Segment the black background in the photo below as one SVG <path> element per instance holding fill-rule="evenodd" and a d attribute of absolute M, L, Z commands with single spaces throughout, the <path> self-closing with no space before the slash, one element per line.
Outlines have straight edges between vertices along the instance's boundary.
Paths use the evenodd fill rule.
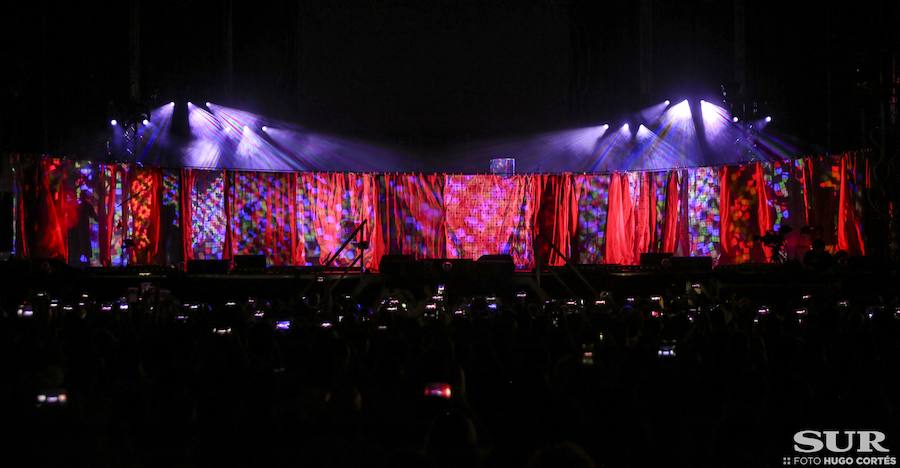
<path fill-rule="evenodd" d="M 661 100 L 693 96 L 718 97 L 720 84 L 735 81 L 734 1 L 648 1 L 652 8 L 651 89 L 640 93 L 640 2 L 552 1 L 492 1 L 350 0 L 294 2 L 233 2 L 234 91 L 226 93 L 223 33 L 225 2 L 177 1 L 140 2 L 140 61 L 141 99 L 152 106 L 174 99 L 217 102 L 296 122 L 309 128 L 414 148 L 438 147 L 460 142 L 603 123 Z M 743 2 L 746 13 L 746 79 L 741 93 L 748 102 L 760 102 L 761 112 L 775 114 L 780 130 L 815 148 L 837 150 L 867 146 L 868 133 L 878 117 L 872 104 L 885 100 L 885 72 L 898 45 L 898 6 L 896 1 L 822 2 L 763 1 Z M 3 6 L 0 150 L 73 154 L 88 157 L 97 152 L 115 105 L 128 101 L 129 2 L 92 3 L 23 2 Z"/>

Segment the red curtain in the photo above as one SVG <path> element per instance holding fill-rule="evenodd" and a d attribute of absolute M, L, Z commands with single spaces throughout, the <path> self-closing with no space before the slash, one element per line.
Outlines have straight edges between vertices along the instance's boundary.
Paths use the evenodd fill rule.
<path fill-rule="evenodd" d="M 21 212 L 19 218 L 18 228 L 20 252 L 22 256 L 68 261 L 68 246 L 67 237 L 68 229 L 74 224 L 76 215 L 74 194 L 68 183 L 67 161 L 53 158 L 41 158 L 37 160 L 16 159 L 17 173 L 16 181 L 19 192 Z"/>
<path fill-rule="evenodd" d="M 290 228 L 292 252 L 291 253 L 291 265 L 302 265 L 306 263 L 306 246 L 302 226 L 302 219 L 299 200 L 299 193 L 298 186 L 300 182 L 298 173 L 292 173 L 290 176 L 291 181 L 290 188 L 290 200 L 289 213 L 291 226 Z"/>
<path fill-rule="evenodd" d="M 767 261 L 768 255 L 762 242 L 754 240 L 754 235 L 763 235 L 771 228 L 764 173 L 760 162 L 737 166 L 725 166 L 720 169 L 719 191 L 720 195 L 720 230 L 721 234 L 719 263 L 726 264 L 731 263 L 762 262 Z"/>
<path fill-rule="evenodd" d="M 736 249 L 734 237 L 734 224 L 731 219 L 732 215 L 731 210 L 731 191 L 728 189 L 730 180 L 729 177 L 729 166 L 723 166 L 720 170 L 720 181 L 719 186 L 724 189 L 720 189 L 720 199 L 719 203 L 721 224 L 720 231 L 721 240 L 719 262 L 722 263 L 732 263 L 736 254 L 734 251 Z"/>
<path fill-rule="evenodd" d="M 133 243 L 129 250 L 129 263 L 146 264 L 156 263 L 160 247 L 160 213 L 162 202 L 162 174 L 159 168 L 132 168 L 128 176 L 129 183 L 128 206 L 129 236 Z"/>
<path fill-rule="evenodd" d="M 807 187 L 809 191 L 807 213 L 809 224 L 819 229 L 815 237 L 821 238 L 828 246 L 837 247 L 839 243 L 838 238 L 838 225 L 840 214 L 839 208 L 840 204 L 841 170 L 841 158 L 832 158 L 820 156 L 807 159 Z"/>
<path fill-rule="evenodd" d="M 666 186 L 665 205 L 665 211 L 662 217 L 663 221 L 663 228 L 661 252 L 675 252 L 679 230 L 680 212 L 679 178 L 676 170 L 669 173 Z"/>
<path fill-rule="evenodd" d="M 381 245 L 382 241 L 377 233 L 379 226 L 375 214 L 377 210 L 377 199 L 373 174 L 343 173 L 300 173 L 299 180 L 302 190 L 300 206 L 297 207 L 308 221 L 314 235 L 314 242 L 318 247 L 318 262 L 324 265 L 337 251 L 358 225 L 365 220 L 367 224 L 355 240 L 365 239 L 370 241 L 370 245 Z M 332 263 L 333 267 L 350 265 L 359 252 L 355 242 L 351 242 Z M 363 260 L 366 267 L 373 268 L 377 265 L 376 257 L 380 257 L 382 249 L 378 248 Z"/>
<path fill-rule="evenodd" d="M 809 224 L 820 229 L 813 237 L 821 238 L 831 249 L 845 251 L 852 255 L 864 255 L 865 245 L 861 219 L 862 210 L 861 203 L 864 189 L 868 180 L 866 167 L 863 158 L 857 154 L 851 152 L 835 157 L 820 156 L 802 159 L 802 182 L 806 204 L 806 217 Z"/>
<path fill-rule="evenodd" d="M 193 246 L 193 238 L 192 191 L 194 180 L 194 173 L 192 169 L 181 169 L 181 175 L 180 190 L 181 208 L 180 215 L 181 213 L 180 225 L 182 232 L 183 256 L 186 268 L 187 261 L 194 259 Z"/>
<path fill-rule="evenodd" d="M 356 239 L 368 241 L 369 247 L 368 252 L 363 252 L 363 257 L 361 265 L 365 265 L 366 269 L 376 270 L 385 251 L 384 247 L 385 243 L 383 236 L 383 229 L 381 225 L 384 221 L 378 214 L 380 212 L 378 191 L 376 177 L 374 174 L 365 174 L 363 177 L 363 191 L 362 196 L 363 204 L 361 216 L 366 221 L 366 225 Z"/>
<path fill-rule="evenodd" d="M 446 180 L 444 192 L 446 212 L 447 248 L 448 258 L 478 258 L 483 255 L 494 254 L 510 254 L 518 268 L 527 268 L 533 265 L 532 236 L 532 224 L 534 217 L 534 190 L 530 185 L 533 180 L 531 176 L 519 176 L 505 177 L 489 175 L 478 176 L 466 175 L 449 175 Z"/>
<path fill-rule="evenodd" d="M 577 224 L 572 244 L 573 255 L 577 263 L 588 264 L 598 264 L 604 262 L 605 248 L 605 240 L 608 212 L 608 200 L 610 175 L 582 174 L 573 176 L 577 215 Z"/>
<path fill-rule="evenodd" d="M 627 265 L 636 263 L 634 256 L 634 237 L 635 233 L 634 224 L 634 208 L 630 191 L 630 185 L 627 173 L 612 173 L 610 177 L 606 234 L 606 252 L 605 259 L 606 263 Z"/>
<path fill-rule="evenodd" d="M 760 162 L 755 163 L 754 181 L 757 192 L 757 224 L 758 228 L 757 232 L 761 236 L 765 235 L 768 230 L 774 229 L 772 218 L 772 208 L 769 201 L 768 194 L 768 189 L 766 181 L 764 164 Z M 757 242 L 758 247 L 762 247 L 762 253 L 754 260 L 766 262 L 770 260 L 772 252 L 770 248 Z"/>
<path fill-rule="evenodd" d="M 868 180 L 867 173 L 860 175 L 857 164 L 858 158 L 849 154 L 843 154 L 840 159 L 840 180 L 837 227 L 837 248 L 853 255 L 865 255 L 865 248 L 863 235 L 861 227 L 861 209 L 857 206 L 862 197 L 861 188 Z"/>
<path fill-rule="evenodd" d="M 443 199 L 444 175 L 434 174 L 384 174 L 380 179 L 379 188 L 383 194 L 379 199 L 384 201 L 379 205 L 383 228 L 375 231 L 383 234 L 378 255 L 385 253 L 412 255 L 416 258 L 446 258 L 446 230 Z"/>
<path fill-rule="evenodd" d="M 167 217 L 179 216 L 184 258 L 230 258 L 232 254 L 263 253 L 275 264 L 324 263 L 362 220 L 368 223 L 356 240 L 369 240 L 364 265 L 375 269 L 383 253 L 404 253 L 420 258 L 460 257 L 473 259 L 485 254 L 511 254 L 519 268 L 533 266 L 533 238 L 546 238 L 579 263 L 637 264 L 641 253 L 657 251 L 714 256 L 724 263 L 766 260 L 768 253 L 752 237 L 787 223 L 797 231 L 805 224 L 815 225 L 830 248 L 864 255 L 863 196 L 869 179 L 864 158 L 850 152 L 839 157 L 817 157 L 802 160 L 654 173 L 616 173 L 608 175 L 522 175 L 507 178 L 481 175 L 236 172 L 181 170 L 179 183 L 164 185 L 161 171 L 122 164 L 93 165 L 51 158 L 16 161 L 17 215 L 17 252 L 26 256 L 84 262 L 83 256 L 108 267 L 125 263 L 119 254 L 124 237 L 135 241 L 128 254 L 130 264 L 161 262 L 164 196 L 179 208 Z M 563 265 L 563 259 L 543 243 L 536 247 L 542 259 L 550 265 Z M 360 251 L 353 241 L 333 264 L 348 265 Z M 85 238 L 94 250 L 85 256 Z"/>
<path fill-rule="evenodd" d="M 578 199 L 572 174 L 549 175 L 543 174 L 533 176 L 532 186 L 534 191 L 534 218 L 533 222 L 534 230 L 533 238 L 538 238 L 552 242 L 569 259 L 572 255 L 572 244 L 576 233 L 578 221 Z M 536 241 L 535 248 L 546 265 L 559 266 L 565 264 L 565 259 L 552 249 L 549 243 L 542 241 Z"/>
<path fill-rule="evenodd" d="M 228 211 L 230 252 L 234 255 L 264 255 L 275 266 L 295 264 L 297 251 L 296 244 L 297 240 L 296 225 L 294 221 L 295 179 L 294 174 L 287 173 L 239 172 L 233 172 L 228 179 L 229 193 Z"/>
<path fill-rule="evenodd" d="M 657 207 L 655 201 L 656 192 L 653 174 L 648 172 L 629 174 L 638 182 L 637 195 L 637 202 L 634 206 L 635 211 L 634 218 L 634 251 L 631 258 L 634 264 L 639 263 L 641 253 L 655 251 L 656 211 Z"/>

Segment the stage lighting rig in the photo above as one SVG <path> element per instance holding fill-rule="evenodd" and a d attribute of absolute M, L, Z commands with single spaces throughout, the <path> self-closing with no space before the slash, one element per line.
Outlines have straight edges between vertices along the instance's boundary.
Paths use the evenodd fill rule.
<path fill-rule="evenodd" d="M 109 109 L 109 114 L 111 118 L 109 122 L 113 132 L 107 140 L 107 157 L 111 161 L 133 162 L 136 158 L 138 148 L 143 138 L 140 126 L 147 127 L 151 125 L 151 115 L 150 108 L 145 103 L 134 101 L 129 101 L 123 104 L 112 104 Z"/>
<path fill-rule="evenodd" d="M 743 122 L 747 124 L 756 121 L 772 122 L 773 109 L 770 102 L 756 97 L 745 96 L 740 93 L 740 85 L 736 83 L 724 83 L 720 85 L 722 107 L 728 110 L 734 123 Z"/>

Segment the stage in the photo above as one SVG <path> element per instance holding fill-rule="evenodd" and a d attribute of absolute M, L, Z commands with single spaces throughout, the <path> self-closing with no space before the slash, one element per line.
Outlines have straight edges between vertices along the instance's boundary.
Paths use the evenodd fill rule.
<path fill-rule="evenodd" d="M 543 268 L 528 272 L 505 270 L 476 262 L 454 262 L 454 267 L 442 267 L 429 260 L 412 262 L 384 273 L 337 268 L 289 267 L 215 273 L 186 272 L 178 268 L 151 266 L 77 268 L 54 262 L 11 261 L 0 264 L 7 279 L 7 301 L 16 301 L 18 295 L 34 294 L 38 287 L 56 297 L 76 298 L 85 293 L 98 300 L 113 301 L 130 288 L 137 290 L 151 284 L 184 301 L 206 301 L 214 297 L 221 301 L 243 301 L 249 298 L 295 301 L 304 296 L 331 297 L 351 296 L 361 303 L 372 302 L 385 291 L 405 291 L 418 300 L 425 300 L 438 285 L 445 285 L 454 296 L 469 297 L 492 295 L 512 297 L 521 292 L 543 300 L 551 297 L 592 300 L 613 292 L 621 299 L 628 295 L 647 297 L 654 295 L 677 296 L 699 285 L 706 293 L 725 298 L 734 294 L 763 303 L 795 299 L 801 292 L 851 299 L 868 297 L 890 289 L 895 281 L 896 272 L 892 266 L 872 259 L 858 258 L 826 272 L 810 270 L 797 263 L 783 264 L 746 264 L 703 267 L 703 263 L 647 266 L 596 265 L 572 265 Z"/>
<path fill-rule="evenodd" d="M 219 259 L 229 261 L 237 255 L 264 255 L 269 266 L 310 266 L 363 267 L 377 271 L 382 256 L 403 254 L 416 259 L 476 259 L 484 255 L 510 255 L 517 270 L 529 271 L 540 265 L 638 265 L 642 253 L 670 252 L 678 256 L 709 256 L 716 265 L 770 262 L 771 251 L 756 238 L 769 232 L 784 233 L 788 258 L 802 257 L 812 238 L 823 239 L 831 252 L 843 251 L 851 255 L 865 255 L 861 202 L 869 180 L 868 168 L 860 155 L 848 153 L 836 156 L 642 172 L 523 174 L 513 176 L 403 173 L 270 172 L 155 168 L 123 163 L 108 164 L 47 157 L 14 157 L 16 200 L 15 254 L 21 258 L 56 259 L 77 267 L 155 265 L 185 267 L 190 260 Z"/>

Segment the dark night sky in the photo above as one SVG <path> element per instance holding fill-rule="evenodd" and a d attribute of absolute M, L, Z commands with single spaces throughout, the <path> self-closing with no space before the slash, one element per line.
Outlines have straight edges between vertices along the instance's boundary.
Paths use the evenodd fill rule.
<path fill-rule="evenodd" d="M 176 1 L 141 2 L 141 92 L 150 105 L 177 99 L 213 101 L 296 122 L 314 129 L 416 148 L 428 148 L 477 139 L 521 134 L 606 122 L 651 103 L 688 96 L 716 97 L 721 83 L 735 80 L 733 1 L 652 1 L 652 91 L 642 96 L 639 83 L 639 2 L 552 1 L 548 0 L 494 1 L 351 0 L 298 2 L 233 2 L 234 89 L 230 97 L 225 94 L 222 2 Z M 31 2 L 6 6 L 2 21 L 4 71 L 0 75 L 0 150 L 89 155 L 103 138 L 111 102 L 124 102 L 128 89 L 128 1 L 88 6 L 73 3 Z M 860 113 L 875 99 L 859 83 L 875 84 L 888 56 L 897 51 L 898 2 L 867 1 L 831 6 L 826 2 L 782 2 L 746 0 L 746 98 L 764 102 L 763 111 L 777 115 L 781 130 L 808 144 L 827 144 L 828 72 L 831 76 L 830 108 L 833 150 L 861 147 Z"/>

